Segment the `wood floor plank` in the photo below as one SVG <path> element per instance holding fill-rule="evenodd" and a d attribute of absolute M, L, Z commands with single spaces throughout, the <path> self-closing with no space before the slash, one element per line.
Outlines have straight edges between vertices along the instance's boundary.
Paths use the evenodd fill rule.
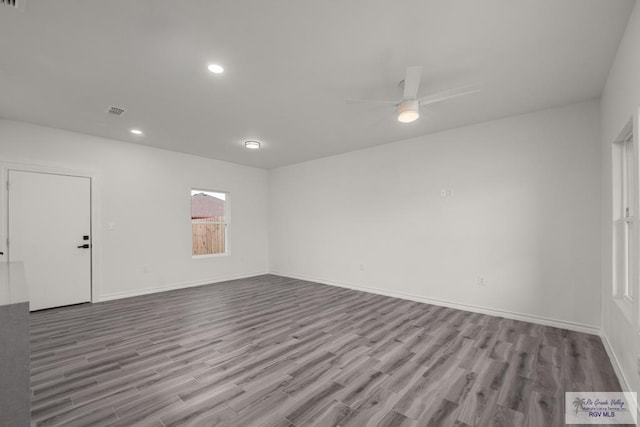
<path fill-rule="evenodd" d="M 328 402 L 322 407 L 316 411 L 313 415 L 305 420 L 304 425 L 319 427 L 334 427 L 340 425 L 348 416 L 352 410 L 350 406 L 334 400 Z"/>
<path fill-rule="evenodd" d="M 197 398 L 189 401 L 166 415 L 160 418 L 165 426 L 179 426 L 192 424 L 198 419 L 203 418 L 207 418 L 217 413 L 216 417 L 220 416 L 218 413 L 228 409 L 225 403 L 243 394 L 243 390 L 233 384 L 229 384 L 216 390 L 201 395 Z"/>
<path fill-rule="evenodd" d="M 323 426 L 478 426 L 491 425 L 562 426 L 565 391 L 621 391 L 603 344 L 597 336 L 366 293 L 272 275 L 262 276 L 96 304 L 88 304 L 36 312 L 31 314 L 32 366 L 32 418 L 34 425 L 134 425 L 145 426 L 200 425 L 282 427 Z"/>
<path fill-rule="evenodd" d="M 254 426 L 259 427 L 270 425 L 278 425 L 284 423 L 287 425 L 294 425 L 289 421 L 282 417 L 285 408 L 290 407 L 297 402 L 280 391 L 266 395 L 264 399 L 238 413 L 237 417 L 230 420 L 228 426 L 243 426 L 250 427 Z"/>
<path fill-rule="evenodd" d="M 417 421 L 417 425 L 432 427 L 447 426 L 454 425 L 455 422 L 460 409 L 459 405 L 446 399 L 441 399 L 435 396 L 429 403 L 426 409 Z M 515 426 L 515 424 L 495 424 L 502 426 Z"/>
<path fill-rule="evenodd" d="M 327 402 L 332 400 L 333 397 L 345 387 L 335 382 L 328 382 L 324 384 L 320 383 L 320 386 L 313 389 L 298 398 L 298 403 L 284 413 L 284 418 L 286 419 L 295 425 L 299 425 L 312 415 Z"/>

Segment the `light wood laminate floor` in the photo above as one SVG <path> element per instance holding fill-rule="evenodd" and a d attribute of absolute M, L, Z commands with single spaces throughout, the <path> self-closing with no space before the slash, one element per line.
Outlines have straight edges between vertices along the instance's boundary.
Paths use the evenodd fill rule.
<path fill-rule="evenodd" d="M 565 391 L 620 391 L 620 387 L 601 342 L 597 336 L 269 275 L 258 277 L 114 301 L 62 308 L 32 313 L 32 422 L 37 425 L 206 426 L 429 426 L 563 426 Z"/>

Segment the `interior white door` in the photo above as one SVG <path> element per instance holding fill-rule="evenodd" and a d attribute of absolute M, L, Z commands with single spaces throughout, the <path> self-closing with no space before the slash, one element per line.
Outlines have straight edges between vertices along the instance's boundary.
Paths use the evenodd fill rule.
<path fill-rule="evenodd" d="M 91 301 L 91 242 L 90 238 L 91 220 L 91 193 L 90 178 L 72 176 L 10 170 L 8 174 L 8 236 L 9 240 L 8 253 L 9 261 L 23 261 L 30 300 L 30 310 L 36 310 Z"/>

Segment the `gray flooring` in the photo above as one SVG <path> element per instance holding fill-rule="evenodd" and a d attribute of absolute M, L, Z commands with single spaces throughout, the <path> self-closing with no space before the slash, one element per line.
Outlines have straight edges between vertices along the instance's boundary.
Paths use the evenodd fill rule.
<path fill-rule="evenodd" d="M 620 391 L 620 387 L 601 342 L 597 336 L 268 275 L 253 278 L 90 305 L 76 306 L 31 313 L 32 373 L 32 423 L 37 425 L 206 426 L 440 426 L 556 426 L 564 425 L 564 391 Z"/>

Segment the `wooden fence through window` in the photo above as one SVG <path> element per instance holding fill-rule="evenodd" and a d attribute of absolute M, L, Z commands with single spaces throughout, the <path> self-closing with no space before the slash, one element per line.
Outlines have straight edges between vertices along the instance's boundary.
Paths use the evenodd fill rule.
<path fill-rule="evenodd" d="M 213 217 L 209 218 L 204 218 L 192 219 L 192 254 L 197 255 L 218 254 L 226 252 L 226 224 L 224 224 L 224 217 Z"/>

